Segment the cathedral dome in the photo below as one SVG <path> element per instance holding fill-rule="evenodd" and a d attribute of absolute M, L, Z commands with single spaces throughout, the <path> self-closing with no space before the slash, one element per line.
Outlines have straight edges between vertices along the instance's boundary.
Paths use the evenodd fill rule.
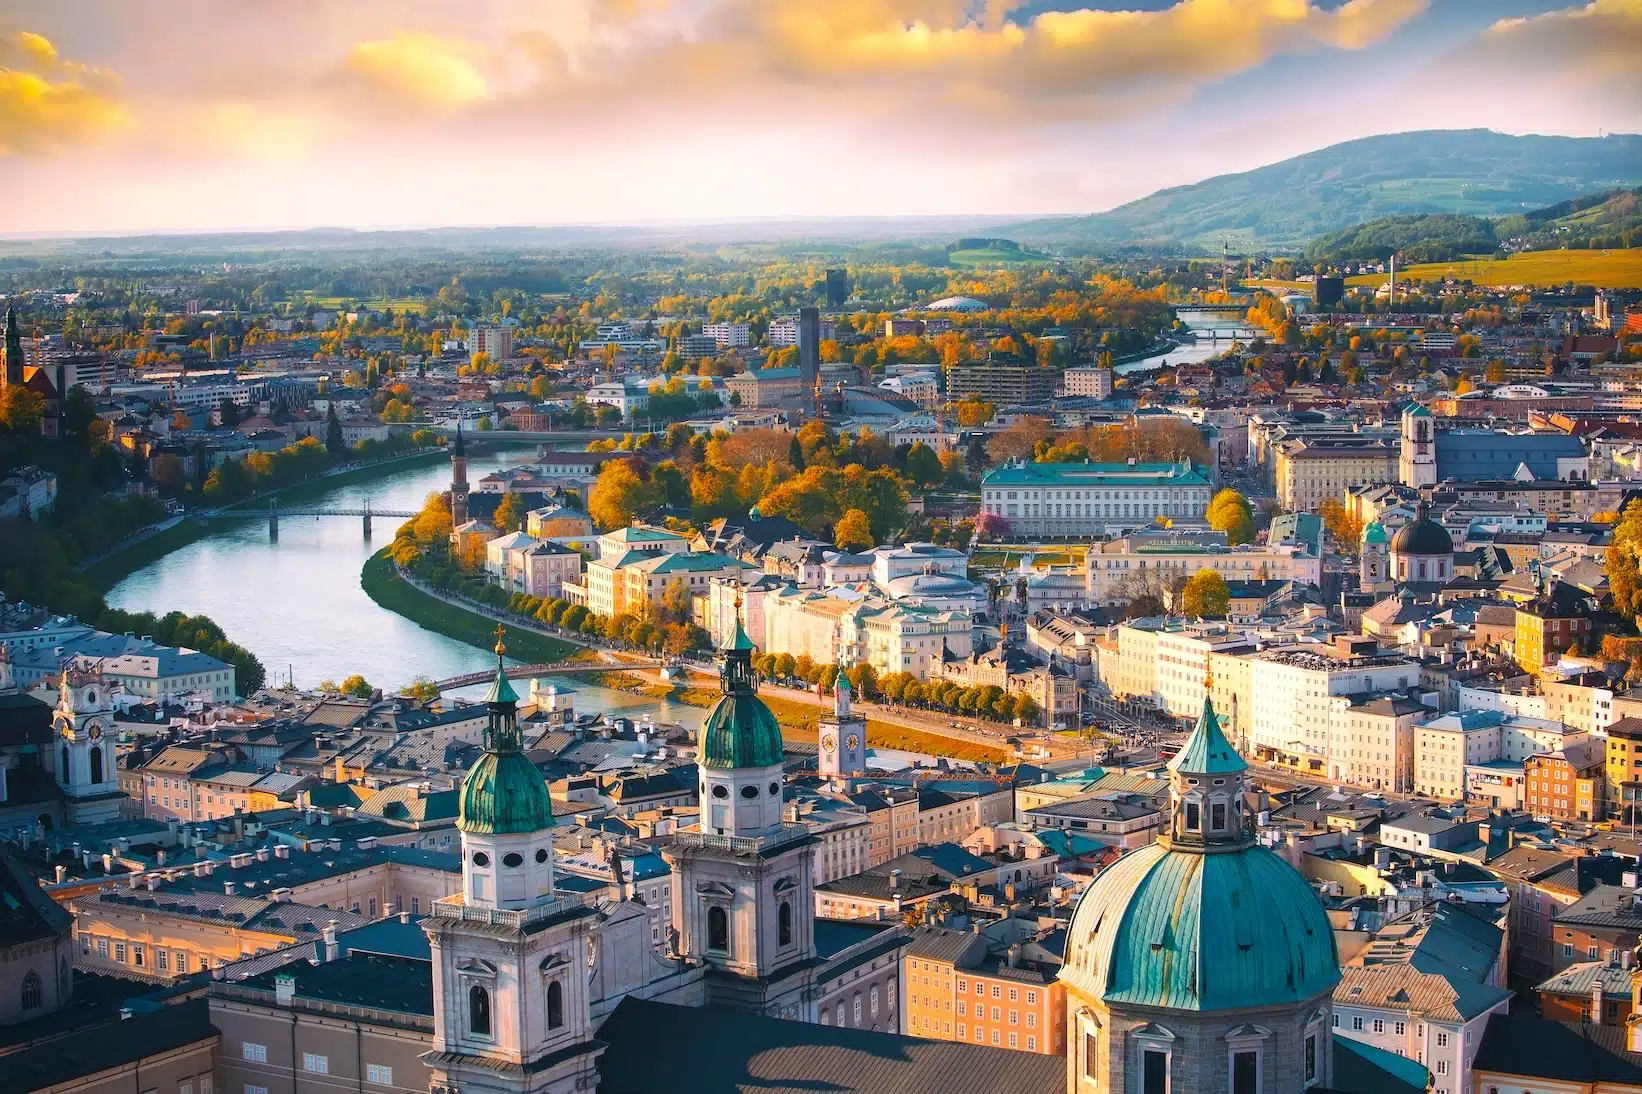
<path fill-rule="evenodd" d="M 463 833 L 499 835 L 541 831 L 554 825 L 550 793 L 541 772 L 525 756 L 517 723 L 517 696 L 506 677 L 502 659 L 503 649 L 498 636 L 496 673 L 484 699 L 488 709 L 488 722 L 484 735 L 485 752 L 464 777 L 459 803 L 458 828 Z"/>
<path fill-rule="evenodd" d="M 1429 556 L 1451 555 L 1454 551 L 1453 541 L 1449 532 L 1439 523 L 1429 518 L 1429 503 L 1421 502 L 1417 510 L 1416 519 L 1403 526 L 1391 539 L 1390 548 L 1392 553 L 1400 555 Z"/>
<path fill-rule="evenodd" d="M 487 753 L 469 771 L 464 781 L 459 806 L 458 829 L 466 833 L 508 834 L 538 831 L 554 824 L 549 791 L 542 774 L 521 752 Z"/>
<path fill-rule="evenodd" d="M 724 769 L 770 767 L 783 763 L 783 742 L 779 723 L 771 710 L 756 694 L 756 683 L 750 662 L 754 647 L 741 626 L 738 615 L 735 631 L 729 644 L 723 648 L 722 695 L 706 717 L 701 730 L 699 762 L 705 767 Z"/>
<path fill-rule="evenodd" d="M 1254 840 L 1254 828 L 1245 808 L 1243 778 L 1248 766 L 1221 731 L 1212 703 L 1205 699 L 1203 714 L 1191 737 L 1170 765 L 1172 807 L 1170 831 L 1155 844 L 1130 852 L 1098 876 L 1079 901 L 1072 920 L 1061 980 L 1087 999 L 1104 1003 L 1198 1012 L 1300 1004 L 1330 992 L 1339 979 L 1337 951 L 1330 922 L 1320 900 L 1297 869 Z"/>

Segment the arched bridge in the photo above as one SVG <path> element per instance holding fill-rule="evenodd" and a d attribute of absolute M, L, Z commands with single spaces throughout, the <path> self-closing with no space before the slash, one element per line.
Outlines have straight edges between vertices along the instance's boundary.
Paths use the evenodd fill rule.
<path fill-rule="evenodd" d="M 656 659 L 646 659 L 604 663 L 548 663 L 506 667 L 506 675 L 511 679 L 516 679 L 557 675 L 620 671 L 630 669 L 661 668 L 667 663 Z M 435 686 L 442 692 L 487 682 L 494 677 L 494 670 L 482 670 L 436 681 Z"/>
<path fill-rule="evenodd" d="M 372 530 L 372 517 L 381 517 L 400 520 L 410 519 L 418 515 L 417 511 L 376 509 L 367 504 L 355 507 L 327 505 L 304 506 L 300 505 L 280 507 L 276 499 L 271 499 L 268 508 L 262 511 L 250 509 L 234 510 L 222 509 L 199 513 L 200 519 L 242 519 L 267 517 L 270 537 L 277 537 L 279 521 L 282 517 L 318 517 L 341 516 L 361 518 L 364 535 L 370 537 Z"/>

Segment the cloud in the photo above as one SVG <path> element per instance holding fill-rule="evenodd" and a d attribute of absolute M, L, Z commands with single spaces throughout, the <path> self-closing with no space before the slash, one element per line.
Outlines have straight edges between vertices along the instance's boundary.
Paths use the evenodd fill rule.
<path fill-rule="evenodd" d="M 115 96 L 119 81 L 109 72 L 61 59 L 53 43 L 39 34 L 26 31 L 0 38 L 0 156 L 45 155 L 124 129 L 132 121 L 128 109 Z"/>
<path fill-rule="evenodd" d="M 1531 17 L 1502 20 L 1488 29 L 1479 42 L 1481 63 L 1496 71 L 1518 71 L 1531 78 L 1563 80 L 1586 93 L 1612 94 L 1635 104 L 1642 103 L 1642 0 L 1595 0 L 1582 6 L 1553 11 Z"/>
<path fill-rule="evenodd" d="M 345 89 L 365 92 L 378 104 L 425 113 L 448 113 L 488 99 L 493 91 L 482 69 L 486 66 L 486 50 L 464 39 L 415 30 L 395 30 L 388 38 L 354 43 L 340 65 L 339 82 Z"/>

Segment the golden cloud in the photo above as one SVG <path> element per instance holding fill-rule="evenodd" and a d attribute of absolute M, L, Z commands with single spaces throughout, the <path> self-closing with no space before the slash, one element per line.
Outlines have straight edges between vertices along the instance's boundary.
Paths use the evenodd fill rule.
<path fill-rule="evenodd" d="M 1599 85 L 1603 91 L 1642 103 L 1642 0 L 1594 0 L 1582 6 L 1558 10 L 1532 17 L 1503 20 L 1493 25 L 1482 37 L 1480 45 L 1485 57 L 1505 63 L 1530 63 L 1526 75 L 1554 76 L 1585 86 Z"/>
<path fill-rule="evenodd" d="M 344 86 L 370 92 L 379 103 L 421 112 L 446 113 L 485 100 L 491 96 L 491 88 L 482 70 L 486 63 L 486 50 L 463 39 L 420 31 L 396 30 L 386 39 L 359 42 L 351 47 L 341 65 Z"/>
<path fill-rule="evenodd" d="M 132 119 L 125 105 L 114 96 L 119 81 L 109 72 L 60 59 L 54 45 L 42 35 L 25 31 L 0 39 L 0 156 L 46 154 L 126 128 Z"/>

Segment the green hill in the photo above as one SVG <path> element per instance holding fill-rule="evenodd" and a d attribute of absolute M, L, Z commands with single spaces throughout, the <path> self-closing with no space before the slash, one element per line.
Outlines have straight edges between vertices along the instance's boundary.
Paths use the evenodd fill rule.
<path fill-rule="evenodd" d="M 1319 237 L 1306 247 L 1305 258 L 1312 263 L 1383 261 L 1394 253 L 1408 263 L 1448 261 L 1461 256 L 1491 254 L 1499 247 L 1494 222 L 1487 219 L 1449 214 L 1415 214 L 1380 219 Z"/>
<path fill-rule="evenodd" d="M 1614 135 L 1598 138 L 1505 135 L 1486 130 L 1394 133 L 1346 142 L 1243 173 L 1218 176 L 1192 185 L 1170 188 L 1098 215 L 1033 220 L 1005 228 L 1010 236 L 1029 244 L 1050 244 L 1070 250 L 1094 250 L 1146 243 L 1218 250 L 1223 238 L 1240 247 L 1296 247 L 1318 236 L 1389 216 L 1444 213 L 1486 218 L 1521 214 L 1584 194 L 1642 184 L 1642 135 Z"/>

